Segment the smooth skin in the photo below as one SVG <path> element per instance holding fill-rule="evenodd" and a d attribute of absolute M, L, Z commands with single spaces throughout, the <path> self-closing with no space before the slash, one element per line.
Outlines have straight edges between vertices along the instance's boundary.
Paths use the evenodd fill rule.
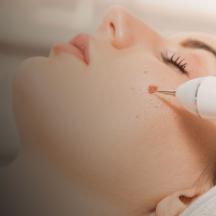
<path fill-rule="evenodd" d="M 108 203 L 116 208 L 116 216 L 118 211 L 124 212 L 124 216 L 177 216 L 197 198 L 212 187 L 212 167 L 214 163 L 212 158 L 213 146 L 216 139 L 216 128 L 213 123 L 199 118 L 182 109 L 174 97 L 150 95 L 147 88 L 152 84 L 158 85 L 160 89 L 173 90 L 180 84 L 190 79 L 205 75 L 211 75 L 215 73 L 216 64 L 215 57 L 209 52 L 199 49 L 182 48 L 179 43 L 185 39 L 190 38 L 202 40 L 216 47 L 216 37 L 204 34 L 182 34 L 167 38 L 154 31 L 140 20 L 121 7 L 115 6 L 108 11 L 102 23 L 90 41 L 90 62 L 88 66 L 71 54 L 64 52 L 56 52 L 52 48 L 49 57 L 36 57 L 28 59 L 23 63 L 13 85 L 13 100 L 18 129 L 23 143 L 27 146 L 35 146 L 44 154 L 65 174 L 74 182 L 78 182 L 83 187 L 97 194 L 99 199 L 103 197 Z M 188 74 L 183 73 L 173 65 L 165 63 L 161 57 L 161 52 L 174 52 L 185 59 L 188 64 L 186 69 Z"/>

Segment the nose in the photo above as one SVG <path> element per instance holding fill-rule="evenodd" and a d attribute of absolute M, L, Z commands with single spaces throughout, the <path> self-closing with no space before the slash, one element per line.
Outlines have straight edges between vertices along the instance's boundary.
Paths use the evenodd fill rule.
<path fill-rule="evenodd" d="M 130 47 L 138 43 L 143 43 L 147 46 L 149 47 L 153 47 L 157 45 L 157 43 L 161 41 L 161 36 L 146 25 L 139 19 L 130 14 L 127 10 L 119 6 L 116 6 L 109 9 L 99 30 L 100 31 L 106 35 L 109 39 L 112 45 L 116 48 L 121 49 Z"/>

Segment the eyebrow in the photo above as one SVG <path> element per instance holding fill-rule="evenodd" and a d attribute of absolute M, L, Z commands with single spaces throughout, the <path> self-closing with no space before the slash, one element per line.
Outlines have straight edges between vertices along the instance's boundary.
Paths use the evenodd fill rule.
<path fill-rule="evenodd" d="M 181 45 L 182 46 L 186 48 L 202 49 L 211 53 L 216 57 L 216 49 L 213 48 L 213 47 L 202 41 L 191 39 L 187 39 L 180 43 Z"/>

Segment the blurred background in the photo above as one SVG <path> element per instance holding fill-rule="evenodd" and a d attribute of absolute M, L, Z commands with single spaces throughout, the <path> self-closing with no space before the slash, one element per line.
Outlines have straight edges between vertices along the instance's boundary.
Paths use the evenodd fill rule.
<path fill-rule="evenodd" d="M 23 215 L 21 216 L 29 215 L 33 216 L 40 215 L 64 216 L 75 215 L 87 216 L 89 211 L 95 212 L 95 215 L 106 215 L 103 211 L 103 202 L 100 203 L 101 209 L 97 208 L 93 209 L 93 206 L 98 206 L 98 202 L 91 196 L 91 203 L 78 195 L 78 188 L 72 185 L 58 173 L 52 165 L 37 153 L 26 152 L 21 146 L 16 129 L 11 108 L 11 82 L 17 71 L 17 67 L 26 57 L 41 55 L 47 56 L 52 43 L 62 41 L 66 41 L 77 33 L 82 32 L 93 33 L 100 22 L 107 8 L 114 4 L 118 4 L 126 7 L 152 27 L 163 34 L 171 34 L 184 31 L 198 31 L 216 34 L 216 1 L 208 0 L 132 0 L 32 0 L 0 0 L 1 5 L 0 10 L 0 124 L 0 215 L 16 216 Z"/>

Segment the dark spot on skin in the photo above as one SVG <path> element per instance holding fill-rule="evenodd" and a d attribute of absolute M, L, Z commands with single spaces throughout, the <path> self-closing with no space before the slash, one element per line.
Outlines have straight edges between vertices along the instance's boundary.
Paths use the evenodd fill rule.
<path fill-rule="evenodd" d="M 149 72 L 145 71 L 142 73 L 146 74 Z"/>
<path fill-rule="evenodd" d="M 158 86 L 154 85 L 150 85 L 148 88 L 148 90 L 149 94 L 153 94 L 153 93 L 157 92 L 158 88 Z"/>
<path fill-rule="evenodd" d="M 136 119 L 139 119 L 139 115 L 136 115 Z"/>
<path fill-rule="evenodd" d="M 130 90 L 134 90 L 136 88 L 132 87 L 131 86 Z"/>

